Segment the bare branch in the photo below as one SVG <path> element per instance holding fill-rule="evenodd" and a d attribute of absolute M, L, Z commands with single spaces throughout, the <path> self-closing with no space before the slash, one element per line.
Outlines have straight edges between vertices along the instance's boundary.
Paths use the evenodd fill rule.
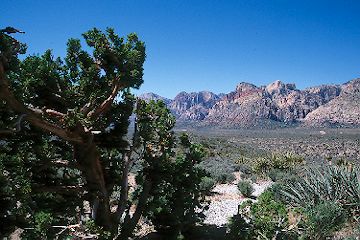
<path fill-rule="evenodd" d="M 46 162 L 42 162 L 38 168 L 37 167 L 36 171 L 40 171 L 39 172 L 50 167 L 57 167 L 74 168 L 80 170 L 81 170 L 81 166 L 76 162 L 71 162 L 67 160 L 57 159 L 59 160 L 54 160 Z"/>
<path fill-rule="evenodd" d="M 102 114 L 109 110 L 115 98 L 120 90 L 124 87 L 123 85 L 119 83 L 119 78 L 114 79 L 112 86 L 113 85 L 111 94 L 109 95 L 107 99 L 106 99 L 97 107 L 91 111 L 87 114 L 87 117 L 94 119 L 98 117 Z"/>
<path fill-rule="evenodd" d="M 26 115 L 27 114 L 22 114 L 19 118 L 16 123 L 16 132 L 20 132 L 21 130 L 21 124 L 23 119 Z"/>
<path fill-rule="evenodd" d="M 48 114 L 50 116 L 51 116 L 58 118 L 62 118 L 62 119 L 67 115 L 65 114 L 60 112 L 52 109 L 45 109 L 45 111 L 44 112 Z"/>
<path fill-rule="evenodd" d="M 16 133 L 16 131 L 8 129 L 1 129 L 0 132 L 0 138 L 7 136 L 12 135 Z"/>
<path fill-rule="evenodd" d="M 33 186 L 32 191 L 36 193 L 48 192 L 52 192 L 64 194 L 69 194 L 80 193 L 86 190 L 83 186 L 77 186 L 79 185 L 71 186 L 43 186 L 35 185 L 37 186 Z"/>

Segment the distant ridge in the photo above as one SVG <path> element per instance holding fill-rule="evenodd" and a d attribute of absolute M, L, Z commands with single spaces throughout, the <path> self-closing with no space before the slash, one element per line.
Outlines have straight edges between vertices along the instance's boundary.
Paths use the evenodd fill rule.
<path fill-rule="evenodd" d="M 139 97 L 147 100 L 163 100 L 176 117 L 178 122 L 198 124 L 204 126 L 243 127 L 279 125 L 284 125 L 288 126 L 301 124 L 307 126 L 360 126 L 360 79 L 355 79 L 341 85 L 323 85 L 300 90 L 296 88 L 295 84 L 289 83 L 284 83 L 278 80 L 266 86 L 256 86 L 250 83 L 243 82 L 238 84 L 233 92 L 217 95 L 209 91 L 193 92 L 189 93 L 185 92 L 181 92 L 173 99 L 168 99 L 153 93 L 148 93 L 140 95 Z"/>

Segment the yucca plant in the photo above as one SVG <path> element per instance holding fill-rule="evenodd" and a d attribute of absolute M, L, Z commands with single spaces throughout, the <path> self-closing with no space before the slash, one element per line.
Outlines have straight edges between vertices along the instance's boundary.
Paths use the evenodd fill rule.
<path fill-rule="evenodd" d="M 354 217 L 356 221 L 360 220 L 355 218 L 360 215 L 360 173 L 359 168 L 348 166 L 339 166 L 331 165 L 329 166 L 319 168 L 307 169 L 303 178 L 298 181 L 287 182 L 284 186 L 282 193 L 291 205 L 305 207 L 314 206 L 325 201 L 330 201 L 338 203 Z"/>
<path fill-rule="evenodd" d="M 278 169 L 285 170 L 292 169 L 297 166 L 304 164 L 305 161 L 303 157 L 295 154 L 291 152 L 288 152 L 284 154 L 272 154 L 272 157 L 271 155 L 270 160 L 271 164 L 274 169 Z"/>

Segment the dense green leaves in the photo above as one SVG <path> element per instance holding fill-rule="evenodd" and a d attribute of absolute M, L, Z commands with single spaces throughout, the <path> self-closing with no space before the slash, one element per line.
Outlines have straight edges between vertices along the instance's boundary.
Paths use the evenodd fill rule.
<path fill-rule="evenodd" d="M 1 221 L 8 223 L 0 229 L 2 234 L 9 234 L 16 227 L 27 228 L 22 237 L 42 239 L 69 234 L 79 238 L 90 231 L 94 231 L 102 236 L 126 239 L 131 236 L 141 216 L 145 214 L 151 218 L 156 226 L 167 225 L 174 230 L 175 235 L 188 229 L 200 219 L 202 213 L 194 209 L 203 209 L 202 200 L 204 191 L 200 191 L 200 181 L 206 174 L 196 166 L 204 155 L 202 145 L 192 144 L 186 135 L 182 137 L 183 146 L 175 150 L 176 139 L 172 130 L 176 121 L 163 102 L 146 102 L 135 98 L 131 93 L 131 89 L 139 88 L 143 81 L 143 64 L 145 60 L 145 46 L 134 33 L 129 34 L 126 39 L 118 36 L 113 29 L 108 28 L 105 32 L 95 28 L 83 34 L 87 47 L 91 51 L 84 50 L 79 39 L 68 39 L 66 58 L 55 58 L 50 50 L 41 55 L 28 56 L 22 60 L 18 60 L 18 54 L 24 53 L 25 47 L 5 32 L 0 33 L 0 133 L 3 138 L 0 143 L 0 191 L 2 204 L 6 209 L 0 212 Z M 137 184 L 133 192 L 129 192 L 129 176 L 133 165 L 137 166 L 136 178 Z M 76 224 L 79 232 L 69 232 L 66 226 Z M 52 225 L 61 225 L 63 230 L 57 229 Z M 174 220 L 170 222 L 163 222 L 164 218 Z M 90 224 L 82 227 L 83 220 Z M 84 227 L 89 229 L 85 233 L 81 233 Z"/>

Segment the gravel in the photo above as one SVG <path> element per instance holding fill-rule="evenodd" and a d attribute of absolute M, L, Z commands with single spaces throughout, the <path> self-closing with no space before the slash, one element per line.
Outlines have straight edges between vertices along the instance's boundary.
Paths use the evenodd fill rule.
<path fill-rule="evenodd" d="M 227 224 L 229 219 L 233 216 L 238 213 L 238 205 L 242 202 L 248 199 L 243 197 L 239 192 L 237 188 L 237 184 L 238 180 L 236 180 L 232 183 L 226 184 L 218 184 L 213 190 L 213 195 L 207 199 L 211 201 L 208 209 L 205 213 L 205 218 L 204 223 L 213 225 L 222 226 Z M 257 197 L 269 187 L 273 183 L 268 181 L 256 183 L 253 184 L 254 191 L 253 196 Z M 250 199 L 251 200 L 255 201 L 257 200 Z"/>

